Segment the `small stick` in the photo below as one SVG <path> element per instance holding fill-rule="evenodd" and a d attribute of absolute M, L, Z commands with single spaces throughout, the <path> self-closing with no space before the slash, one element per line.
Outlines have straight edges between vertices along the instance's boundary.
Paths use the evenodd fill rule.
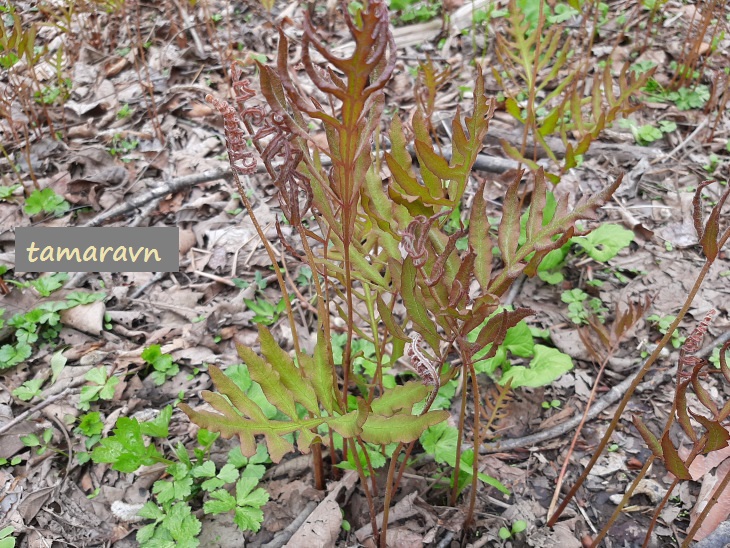
<path fill-rule="evenodd" d="M 691 134 L 674 148 L 670 153 L 665 156 L 661 158 L 657 158 L 650 162 L 652 165 L 658 162 L 665 162 L 669 159 L 676 153 L 685 147 L 708 123 L 708 119 L 706 117 L 695 129 Z"/>
<path fill-rule="evenodd" d="M 138 288 L 130 297 L 132 299 L 137 299 L 150 287 L 164 278 L 169 272 L 157 272 L 150 280 Z"/>
<path fill-rule="evenodd" d="M 193 270 L 192 273 L 200 276 L 205 277 L 217 282 L 233 287 L 237 287 L 236 284 L 229 279 L 223 277 L 197 270 Z"/>
<path fill-rule="evenodd" d="M 2 426 L 0 426 L 0 435 L 5 433 L 15 426 L 19 424 L 29 417 L 58 400 L 67 395 L 71 389 L 86 383 L 86 379 L 82 378 L 83 379 L 78 379 L 72 383 L 61 392 L 35 405 L 19 415 L 14 419 Z"/>
<path fill-rule="evenodd" d="M 98 215 L 80 226 L 85 227 L 94 227 L 102 225 L 105 221 L 125 214 L 158 198 L 161 198 L 168 194 L 199 184 L 229 177 L 231 174 L 230 168 L 225 169 L 209 170 L 204 172 L 188 176 L 172 179 L 148 191 L 134 196 L 117 206 L 102 212 Z"/>
<path fill-rule="evenodd" d="M 295 519 L 283 530 L 276 534 L 272 540 L 266 544 L 262 545 L 262 548 L 280 548 L 286 544 L 293 535 L 301 526 L 311 514 L 318 505 L 318 503 L 314 501 L 310 501 Z"/>

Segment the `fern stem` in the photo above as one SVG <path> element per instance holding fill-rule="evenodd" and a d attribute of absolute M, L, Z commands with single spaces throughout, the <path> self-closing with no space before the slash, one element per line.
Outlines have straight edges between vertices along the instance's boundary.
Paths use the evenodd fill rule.
<path fill-rule="evenodd" d="M 479 449 L 481 445 L 480 422 L 480 413 L 478 407 L 480 404 L 480 396 L 477 377 L 470 355 L 467 363 L 472 384 L 473 398 L 475 406 L 473 433 L 473 453 L 471 489 L 469 505 L 464 525 L 466 528 L 471 525 L 475 508 L 478 483 L 479 463 Z M 454 479 L 455 485 L 458 485 L 458 474 Z M 466 352 L 465 347 L 462 351 Z"/>
<path fill-rule="evenodd" d="M 465 425 L 466 407 L 466 394 L 467 396 L 466 384 L 468 381 L 468 373 L 467 360 L 463 360 L 462 367 L 462 378 L 464 385 L 462 391 L 462 396 L 458 427 L 459 433 L 456 448 L 455 457 L 454 476 L 452 491 L 450 497 L 450 504 L 455 507 L 458 496 L 458 479 L 460 468 L 462 442 Z"/>
<path fill-rule="evenodd" d="M 363 452 L 370 477 L 371 481 L 372 489 L 373 496 L 378 496 L 378 491 L 377 484 L 375 478 L 375 473 L 373 468 L 371 462 L 367 448 L 359 435 L 356 439 L 358 444 Z M 358 458 L 357 453 L 355 453 L 354 457 Z"/>
<path fill-rule="evenodd" d="M 380 548 L 387 548 L 386 537 L 387 539 L 387 528 L 389 515 L 389 511 L 393 494 L 396 489 L 396 487 L 393 481 L 394 472 L 397 465 L 397 458 L 402 450 L 404 444 L 400 442 L 391 456 L 386 483 L 386 488 L 384 498 L 383 518 L 380 542 Z M 407 461 L 407 456 L 404 461 Z"/>
<path fill-rule="evenodd" d="M 376 513 L 373 497 L 367 484 L 367 478 L 366 478 L 361 464 L 358 457 L 354 439 L 352 438 L 347 438 L 346 441 L 352 446 L 351 450 L 362 488 L 365 493 L 368 504 L 371 521 L 371 525 L 374 539 L 378 542 L 380 536 L 377 524 Z M 343 444 L 343 448 L 348 444 Z"/>

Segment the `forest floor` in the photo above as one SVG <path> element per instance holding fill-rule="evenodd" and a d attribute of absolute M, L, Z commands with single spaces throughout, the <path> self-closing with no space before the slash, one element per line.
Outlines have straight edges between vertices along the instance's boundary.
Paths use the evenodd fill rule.
<path fill-rule="evenodd" d="M 278 23 L 298 38 L 305 3 L 276 3 L 270 14 L 257 5 L 227 0 L 84 3 L 54 2 L 37 9 L 34 2 L 13 2 L 23 29 L 36 22 L 35 60 L 9 58 L 10 46 L 0 49 L 0 134 L 5 156 L 0 159 L 0 264 L 5 290 L 0 300 L 0 456 L 0 529 L 11 525 L 19 546 L 136 546 L 135 531 L 149 522 L 123 515 L 149 499 L 153 484 L 165 476 L 165 465 L 148 466 L 131 474 L 89 460 L 89 450 L 125 416 L 149 421 L 157 411 L 182 400 L 200 406 L 200 391 L 212 385 L 206 367 L 240 364 L 232 338 L 256 347 L 258 321 L 268 324 L 278 342 L 291 349 L 291 335 L 270 261 L 230 179 L 221 116 L 203 99 L 207 93 L 229 98 L 229 60 L 240 59 L 258 90 L 255 62 L 275 63 Z M 576 245 L 548 279 L 527 278 L 508 296 L 511 303 L 538 311 L 528 322 L 534 335 L 571 358 L 573 369 L 545 387 L 515 389 L 482 457 L 481 471 L 505 484 L 511 496 L 480 483 L 475 531 L 462 537 L 464 508 L 448 506 L 446 490 L 436 479 L 447 467 L 419 449 L 400 488 L 392 546 L 578 546 L 605 524 L 630 481 L 652 452 L 631 424 L 631 414 L 639 414 L 653 432 L 661 431 L 672 408 L 679 345 L 713 307 L 718 312 L 706 335 L 706 349 L 730 330 L 730 257 L 721 253 L 669 348 L 630 403 L 606 453 L 554 530 L 544 527 L 556 482 L 577 426 L 597 376 L 598 364 L 580 335 L 592 313 L 610 326 L 619 306 L 651 300 L 648 309 L 607 363 L 593 406 L 637 370 L 683 302 L 703 261 L 692 219 L 693 192 L 704 179 L 718 181 L 704 190 L 709 208 L 730 181 L 730 118 L 727 113 L 730 58 L 727 6 L 720 2 L 666 2 L 651 25 L 650 3 L 608 1 L 587 55 L 597 67 L 611 59 L 617 83 L 626 62 L 638 73 L 657 67 L 644 91 L 631 98 L 637 109 L 605 130 L 555 188 L 556 195 L 595 193 L 624 173 L 623 183 L 594 226 L 612 225 L 598 248 L 615 248 L 615 256 L 599 262 Z M 448 5 L 450 20 L 444 27 L 437 2 L 397 4 L 392 16 L 398 47 L 396 74 L 385 90 L 387 117 L 411 118 L 419 64 L 429 56 L 437 68 L 449 70 L 434 104 L 434 123 L 441 145 L 450 146 L 450 121 L 457 109 L 470 112 L 477 62 L 484 68 L 486 91 L 500 99 L 469 194 L 486 179 L 487 196 L 498 218 L 506 184 L 514 178 L 517 164 L 502 151 L 504 140 L 519 148 L 524 132 L 505 107 L 495 35 L 506 36 L 505 4 Z M 73 274 L 36 275 L 15 271 L 14 229 L 29 226 L 172 226 L 180 229 L 180 271 Z M 267 468 L 260 485 L 270 494 L 260 531 L 241 533 L 229 512 L 202 517 L 200 502 L 190 504 L 202 522 L 200 546 L 281 546 L 281 532 L 314 509 L 326 495 L 314 489 L 310 456 L 294 456 Z M 659 460 L 609 533 L 605 546 L 640 546 L 654 510 L 672 479 Z M 653 546 L 680 546 L 692 513 L 721 474 L 715 462 L 694 482 L 681 482 L 650 537 Z M 373 545 L 360 530 L 369 524 L 367 503 L 357 484 L 338 483 L 344 514 L 331 515 L 340 546 Z M 294 300 L 301 345 L 311 351 L 317 338 L 311 272 L 292 260 L 282 265 L 299 294 Z M 261 172 L 246 180 L 254 213 L 275 248 L 282 248 L 274 226 L 280 213 L 274 184 Z M 581 429 L 562 490 L 573 484 L 614 414 L 616 398 Z M 350 36 L 336 7 L 321 5 L 311 10 L 322 40 L 345 52 Z M 169 456 L 180 442 L 192 452 L 201 442 L 187 417 L 175 408 L 162 449 Z M 677 71 L 694 43 L 698 44 L 697 75 L 678 92 L 670 93 Z M 549 13 L 564 16 L 562 36 L 580 38 L 581 18 L 558 0 Z M 209 457 L 220 467 L 236 440 L 217 440 Z M 708 381 L 713 396 L 724 403 L 730 394 L 719 375 Z M 19 338 L 23 320 L 41 337 L 24 345 Z M 13 32 L 11 10 L 2 10 L 6 36 Z M 699 36 L 699 25 L 714 6 L 707 35 Z M 540 149 L 535 157 L 548 168 L 556 164 Z M 302 52 L 296 39 L 290 51 L 294 67 Z M 500 539 L 519 520 L 528 528 Z M 74 302 L 56 315 L 49 303 Z M 713 527 L 730 515 L 730 505 L 717 515 Z M 551 138 L 560 160 L 562 142 Z M 677 444 L 683 439 L 680 429 L 671 433 Z M 467 218 L 468 201 L 457 214 Z M 458 420 L 459 397 L 451 407 Z"/>

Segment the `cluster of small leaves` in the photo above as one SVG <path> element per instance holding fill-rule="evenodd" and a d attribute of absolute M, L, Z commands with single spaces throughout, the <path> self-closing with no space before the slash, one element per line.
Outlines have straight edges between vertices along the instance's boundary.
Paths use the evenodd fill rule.
<path fill-rule="evenodd" d="M 709 87 L 702 84 L 698 84 L 693 87 L 683 87 L 673 91 L 667 90 L 653 79 L 649 79 L 646 84 L 643 90 L 652 100 L 659 101 L 670 101 L 674 102 L 678 110 L 683 111 L 704 108 L 711 95 Z"/>
<path fill-rule="evenodd" d="M 166 438 L 169 433 L 169 422 L 172 415 L 172 406 L 166 406 L 153 421 L 139 422 L 136 418 L 120 417 L 117 421 L 113 434 L 101 440 L 91 453 L 92 460 L 97 463 L 110 463 L 113 469 L 125 473 L 135 472 L 140 466 L 147 466 L 160 462 L 168 462 L 153 444 L 146 445 L 143 436 Z"/>
<path fill-rule="evenodd" d="M 33 433 L 21 436 L 20 439 L 24 446 L 31 448 L 36 448 L 36 454 L 40 456 L 50 449 L 50 443 L 53 437 L 53 429 L 49 428 L 44 430 L 40 437 Z"/>
<path fill-rule="evenodd" d="M 14 531 L 13 526 L 9 526 L 0 530 L 0 548 L 15 548 L 15 539 L 10 536 Z"/>
<path fill-rule="evenodd" d="M 511 538 L 515 535 L 521 533 L 527 529 L 527 522 L 523 520 L 516 520 L 509 529 L 506 527 L 500 527 L 498 534 L 502 540 L 506 540 Z"/>
<path fill-rule="evenodd" d="M 120 378 L 114 375 L 110 376 L 106 366 L 101 366 L 87 371 L 84 378 L 92 384 L 82 387 L 80 395 L 79 406 L 80 409 L 86 411 L 90 409 L 90 403 L 100 400 L 110 400 L 113 398 L 116 386 L 120 383 Z"/>
<path fill-rule="evenodd" d="M 7 280 L 7 282 L 23 289 L 31 288 L 38 292 L 39 295 L 43 297 L 48 297 L 55 291 L 61 288 L 68 277 L 68 273 L 55 273 L 39 277 L 39 278 L 23 282 L 19 282 L 14 280 Z M 76 294 L 80 294 L 80 292 L 76 292 Z"/>
<path fill-rule="evenodd" d="M 90 460 L 90 454 L 87 452 L 92 449 L 101 439 L 104 426 L 100 411 L 92 411 L 81 416 L 78 426 L 74 430 L 75 434 L 85 436 L 84 445 L 85 451 L 79 451 L 74 454 L 81 466 Z"/>
<path fill-rule="evenodd" d="M 139 516 L 154 521 L 138 530 L 136 538 L 142 548 L 152 548 L 166 542 L 174 541 L 177 546 L 194 547 L 199 545 L 197 537 L 201 530 L 201 523 L 193 513 L 189 502 L 203 493 L 206 499 L 202 510 L 207 514 L 233 513 L 233 521 L 243 531 L 258 531 L 263 520 L 262 506 L 268 501 L 268 493 L 257 485 L 265 472 L 265 463 L 270 462 L 263 446 L 259 446 L 255 455 L 250 459 L 243 456 L 238 447 L 231 450 L 225 465 L 218 471 L 215 462 L 206 459 L 206 452 L 218 436 L 201 430 L 197 436 L 201 447 L 195 450 L 195 462 L 191 459 L 184 447 L 179 444 L 175 451 L 178 461 L 167 468 L 170 479 L 156 481 L 152 489 L 156 502 L 148 501 L 139 512 Z M 235 496 L 222 487 L 229 484 L 235 484 Z"/>
<path fill-rule="evenodd" d="M 35 215 L 42 212 L 56 216 L 61 216 L 70 208 L 70 204 L 61 196 L 57 194 L 50 188 L 46 188 L 42 190 L 34 190 L 26 200 L 24 210 L 29 215 Z"/>
<path fill-rule="evenodd" d="M 652 314 L 646 318 L 648 322 L 655 324 L 658 331 L 662 334 L 666 334 L 671 324 L 675 321 L 676 317 L 672 315 L 668 315 L 660 316 L 656 314 Z M 676 329 L 672 334 L 671 344 L 675 348 L 680 348 L 686 339 Z"/>
<path fill-rule="evenodd" d="M 166 353 L 162 353 L 160 345 L 154 344 L 142 351 L 141 356 L 144 361 L 151 366 L 153 370 L 150 374 L 150 377 L 156 385 L 160 386 L 169 378 L 174 376 L 179 373 L 179 366 L 173 362 L 172 356 Z"/>
<path fill-rule="evenodd" d="M 72 82 L 70 78 L 63 78 L 56 83 L 44 87 L 40 90 L 34 93 L 34 97 L 37 103 L 44 105 L 51 105 L 58 102 L 62 104 L 64 102 L 69 98 L 72 87 Z"/>
<path fill-rule="evenodd" d="M 229 452 L 227 462 L 219 469 L 207 456 L 218 435 L 202 429 L 198 431 L 199 447 L 195 449 L 193 460 L 181 443 L 174 450 L 175 461 L 166 458 L 153 443 L 146 444 L 145 437 L 163 439 L 169 437 L 169 424 L 172 414 L 172 406 L 167 406 L 151 421 L 139 422 L 136 418 L 120 417 L 111 436 L 99 440 L 103 426 L 98 413 L 89 413 L 81 420 L 78 430 L 91 438 L 87 442 L 87 448 L 96 444 L 89 456 L 95 463 L 110 463 L 113 469 L 125 473 L 131 473 L 143 466 L 166 462 L 168 478 L 153 483 L 152 490 L 155 500 L 147 502 L 137 515 L 154 521 L 138 530 L 137 540 L 142 548 L 151 548 L 174 542 L 177 546 L 194 547 L 199 545 L 197 537 L 201 530 L 201 524 L 190 505 L 204 495 L 203 511 L 207 514 L 233 512 L 234 522 L 243 530 L 258 530 L 264 517 L 260 507 L 268 501 L 268 494 L 257 486 L 266 469 L 264 465 L 270 461 L 265 448 L 259 445 L 250 458 L 244 457 L 237 446 Z M 235 483 L 235 496 L 223 487 Z"/>
<path fill-rule="evenodd" d="M 624 118 L 619 121 L 619 125 L 630 130 L 636 141 L 639 145 L 647 145 L 662 138 L 664 134 L 673 132 L 678 128 L 675 122 L 667 120 L 660 121 L 657 128 L 651 124 L 637 125 L 631 118 Z"/>
<path fill-rule="evenodd" d="M 282 298 L 274 305 L 269 302 L 266 298 L 261 297 L 256 299 L 243 299 L 248 309 L 256 313 L 252 320 L 255 323 L 260 323 L 268 326 L 276 323 L 279 319 L 282 313 L 284 313 L 286 309 L 286 301 Z"/>
<path fill-rule="evenodd" d="M 568 304 L 568 315 L 573 323 L 579 325 L 588 324 L 590 318 L 595 316 L 602 324 L 605 320 L 605 315 L 608 311 L 601 299 L 595 297 L 591 297 L 581 289 L 573 289 L 562 292 L 561 297 L 562 301 Z"/>
<path fill-rule="evenodd" d="M 21 188 L 21 184 L 15 184 L 8 186 L 0 185 L 0 201 L 6 201 L 14 194 L 17 189 Z"/>
<path fill-rule="evenodd" d="M 457 442 L 459 438 L 459 433 L 458 429 L 445 423 L 441 423 L 426 429 L 420 437 L 420 442 L 426 452 L 434 456 L 435 462 L 455 468 L 457 456 Z M 458 487 L 460 493 L 472 480 L 473 449 L 461 452 L 461 464 L 459 468 Z M 508 496 L 512 493 L 499 481 L 479 471 L 477 479 L 495 488 Z M 453 487 L 455 479 L 453 473 L 450 481 Z"/>
<path fill-rule="evenodd" d="M 441 8 L 441 2 L 432 0 L 415 1 L 413 0 L 392 0 L 390 4 L 390 9 L 399 12 L 398 20 L 404 23 L 414 22 L 421 22 L 430 20 L 437 16 Z"/>
<path fill-rule="evenodd" d="M 46 381 L 48 375 L 43 375 L 26 381 L 20 386 L 12 391 L 13 395 L 23 401 L 30 401 L 34 398 L 42 395 L 41 388 Z M 50 381 L 50 385 L 54 385 L 61 372 L 64 369 L 67 359 L 63 356 L 62 351 L 57 351 L 51 358 L 50 363 L 52 376 Z"/>
<path fill-rule="evenodd" d="M 499 384 L 504 385 L 508 383 L 511 388 L 548 386 L 559 377 L 573 368 L 572 359 L 567 355 L 554 348 L 535 343 L 533 334 L 526 321 L 522 320 L 507 330 L 503 340 L 495 352 L 491 352 L 492 343 L 474 355 L 474 366 L 477 372 L 483 372 L 493 376 L 500 370 Z M 514 365 L 514 358 L 530 359 L 528 366 Z M 468 338 L 475 341 L 486 322 L 471 333 Z M 483 357 L 492 354 L 488 359 Z"/>
<path fill-rule="evenodd" d="M 13 342 L 4 344 L 0 349 L 0 370 L 14 366 L 26 360 L 32 355 L 33 345 L 39 341 L 45 341 L 50 342 L 56 338 L 61 329 L 60 316 L 60 311 L 105 298 L 105 293 L 90 294 L 83 292 L 73 292 L 62 301 L 51 301 L 42 303 L 35 308 L 25 313 L 17 313 L 6 321 L 7 325 L 13 329 Z M 45 297 L 61 287 L 68 275 L 63 272 L 20 284 L 9 279 L 8 282 L 26 287 L 31 286 L 40 294 Z M 0 308 L 0 317 L 4 310 Z"/>

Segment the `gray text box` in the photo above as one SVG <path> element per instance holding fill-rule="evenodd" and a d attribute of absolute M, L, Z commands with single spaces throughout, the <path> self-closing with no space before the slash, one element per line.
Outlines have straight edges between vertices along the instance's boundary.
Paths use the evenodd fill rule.
<path fill-rule="evenodd" d="M 125 227 L 52 228 L 36 227 L 22 227 L 16 229 L 16 270 L 24 272 L 179 272 L 179 232 L 177 227 L 157 227 L 147 228 Z"/>

